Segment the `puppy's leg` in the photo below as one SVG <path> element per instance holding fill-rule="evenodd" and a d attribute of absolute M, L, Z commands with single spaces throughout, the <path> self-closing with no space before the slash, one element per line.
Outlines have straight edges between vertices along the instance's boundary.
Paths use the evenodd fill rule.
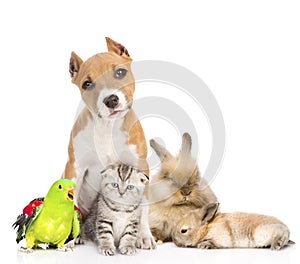
<path fill-rule="evenodd" d="M 149 207 L 147 199 L 144 196 L 142 208 L 140 226 L 137 241 L 137 247 L 143 249 L 154 249 L 156 248 L 156 244 L 155 240 L 152 235 L 150 230 L 148 217 L 149 213 Z"/>

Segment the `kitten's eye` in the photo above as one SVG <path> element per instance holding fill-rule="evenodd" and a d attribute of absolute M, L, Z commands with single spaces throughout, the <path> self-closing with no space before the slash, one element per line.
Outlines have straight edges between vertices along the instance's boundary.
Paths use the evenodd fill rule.
<path fill-rule="evenodd" d="M 124 78 L 127 72 L 127 70 L 122 68 L 118 68 L 120 69 L 116 69 L 114 73 L 114 77 L 117 79 L 121 79 Z"/>
<path fill-rule="evenodd" d="M 188 230 L 186 229 L 181 229 L 180 233 L 181 232 L 183 234 L 187 233 Z"/>
<path fill-rule="evenodd" d="M 133 185 L 129 185 L 128 184 L 127 189 L 130 190 L 134 189 L 134 186 Z"/>
<path fill-rule="evenodd" d="M 113 183 L 111 184 L 113 188 L 118 188 L 119 187 L 118 183 Z"/>
<path fill-rule="evenodd" d="M 87 90 L 92 90 L 93 89 L 95 85 L 92 81 L 89 80 L 85 81 L 82 85 L 82 89 Z"/>

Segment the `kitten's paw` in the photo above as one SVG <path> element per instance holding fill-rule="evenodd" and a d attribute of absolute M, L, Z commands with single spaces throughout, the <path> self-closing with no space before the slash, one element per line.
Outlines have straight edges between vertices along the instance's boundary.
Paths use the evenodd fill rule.
<path fill-rule="evenodd" d="M 209 241 L 204 241 L 200 242 L 198 245 L 197 243 L 197 248 L 202 249 L 212 249 L 216 248 L 214 244 Z"/>
<path fill-rule="evenodd" d="M 136 248 L 133 246 L 126 246 L 119 248 L 121 254 L 126 255 L 132 255 L 136 254 Z"/>
<path fill-rule="evenodd" d="M 111 256 L 115 255 L 116 249 L 117 248 L 110 246 L 112 247 L 108 246 L 99 246 L 98 249 L 100 253 L 106 256 Z"/>
<path fill-rule="evenodd" d="M 156 244 L 155 240 L 152 235 L 153 234 L 149 234 L 145 235 L 146 234 L 139 236 L 136 243 L 137 247 L 143 249 L 154 249 L 156 248 Z"/>

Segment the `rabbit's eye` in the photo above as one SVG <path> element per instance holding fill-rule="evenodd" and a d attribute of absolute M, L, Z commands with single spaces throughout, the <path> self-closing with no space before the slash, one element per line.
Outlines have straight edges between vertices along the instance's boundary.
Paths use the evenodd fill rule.
<path fill-rule="evenodd" d="M 181 232 L 183 234 L 187 233 L 188 230 L 186 229 L 181 229 L 180 233 Z"/>

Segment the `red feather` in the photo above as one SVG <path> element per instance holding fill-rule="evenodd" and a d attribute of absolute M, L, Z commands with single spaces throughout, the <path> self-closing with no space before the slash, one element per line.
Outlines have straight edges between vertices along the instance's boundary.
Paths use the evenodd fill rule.
<path fill-rule="evenodd" d="M 26 217 L 33 215 L 32 214 L 35 207 L 36 209 L 36 207 L 41 205 L 43 202 L 43 198 L 39 198 L 32 200 L 25 208 L 24 206 L 23 213 Z"/>

